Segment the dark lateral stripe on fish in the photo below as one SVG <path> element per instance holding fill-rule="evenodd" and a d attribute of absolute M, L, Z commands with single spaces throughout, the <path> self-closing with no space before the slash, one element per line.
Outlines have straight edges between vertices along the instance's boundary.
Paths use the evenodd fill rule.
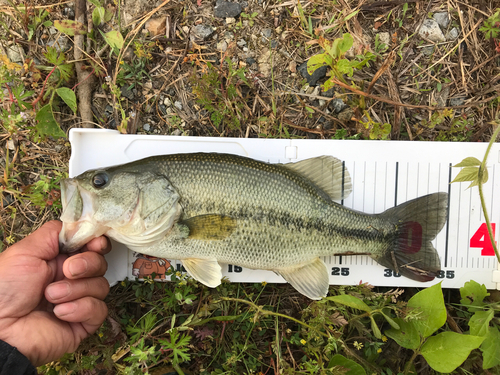
<path fill-rule="evenodd" d="M 309 231 L 313 230 L 322 233 L 326 236 L 333 236 L 337 235 L 348 238 L 358 238 L 364 241 L 369 240 L 389 243 L 397 237 L 398 233 L 395 226 L 394 231 L 385 233 L 373 227 L 369 227 L 365 229 L 355 228 L 351 228 L 327 222 L 321 218 L 306 220 L 302 218 L 291 215 L 287 212 L 271 210 L 264 211 L 252 211 L 241 208 L 239 211 L 227 211 L 225 215 L 237 220 L 249 220 L 275 227 L 285 228 L 289 230 L 294 230 Z M 210 208 L 212 205 L 208 205 Z"/>

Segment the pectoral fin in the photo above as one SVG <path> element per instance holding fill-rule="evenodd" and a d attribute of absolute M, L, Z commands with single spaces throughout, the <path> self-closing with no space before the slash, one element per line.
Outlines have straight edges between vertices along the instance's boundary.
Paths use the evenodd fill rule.
<path fill-rule="evenodd" d="M 225 216 L 213 214 L 208 214 L 206 215 L 202 215 L 190 218 L 181 222 L 180 224 L 186 226 L 189 230 L 188 239 L 206 240 L 221 240 L 226 238 L 236 229 L 236 220 L 228 216 Z"/>
<path fill-rule="evenodd" d="M 183 265 L 191 277 L 192 277 L 203 284 L 209 287 L 214 288 L 220 285 L 222 276 L 221 269 L 220 265 L 215 258 L 207 259 L 201 259 L 191 258 L 182 260 Z"/>
<path fill-rule="evenodd" d="M 298 267 L 290 267 L 285 269 L 275 270 L 298 291 L 309 298 L 315 300 L 319 300 L 327 295 L 329 286 L 329 274 L 325 264 L 320 258 L 316 258 L 309 263 Z"/>

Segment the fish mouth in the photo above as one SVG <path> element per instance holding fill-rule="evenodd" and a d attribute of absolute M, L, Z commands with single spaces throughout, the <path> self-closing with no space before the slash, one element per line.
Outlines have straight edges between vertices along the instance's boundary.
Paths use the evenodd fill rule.
<path fill-rule="evenodd" d="M 60 220 L 63 222 L 62 230 L 59 234 L 59 249 L 60 253 L 71 253 L 76 251 L 83 247 L 89 241 L 103 234 L 102 228 L 93 218 L 93 198 L 91 193 L 79 187 L 76 181 L 70 179 L 66 179 L 61 182 L 61 198 L 63 210 Z"/>

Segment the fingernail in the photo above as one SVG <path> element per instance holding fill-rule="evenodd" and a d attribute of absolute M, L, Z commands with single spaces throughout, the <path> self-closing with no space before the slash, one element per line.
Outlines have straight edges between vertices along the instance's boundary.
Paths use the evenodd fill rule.
<path fill-rule="evenodd" d="M 88 264 L 86 260 L 81 258 L 78 258 L 70 260 L 69 267 L 69 271 L 73 277 L 78 276 L 86 272 L 88 268 Z"/>
<path fill-rule="evenodd" d="M 69 283 L 65 282 L 64 282 L 56 284 L 52 285 L 51 285 L 47 287 L 47 292 L 51 299 L 55 300 L 60 299 L 69 295 L 70 293 L 70 288 Z"/>
<path fill-rule="evenodd" d="M 53 310 L 54 314 L 60 317 L 74 313 L 76 310 L 76 304 L 74 303 L 65 303 L 60 305 L 56 305 Z"/>

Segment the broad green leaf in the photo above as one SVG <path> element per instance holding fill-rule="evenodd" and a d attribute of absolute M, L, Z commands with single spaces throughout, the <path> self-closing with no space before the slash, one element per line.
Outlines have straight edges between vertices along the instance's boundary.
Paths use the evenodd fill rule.
<path fill-rule="evenodd" d="M 334 302 L 338 303 L 360 310 L 367 312 L 369 312 L 373 310 L 361 300 L 359 298 L 349 295 L 340 295 L 336 296 L 326 297 L 326 299 Z"/>
<path fill-rule="evenodd" d="M 344 35 L 343 33 L 343 37 L 339 42 L 338 47 L 341 53 L 341 54 L 345 54 L 353 45 L 353 38 L 350 33 L 345 33 Z"/>
<path fill-rule="evenodd" d="M 464 182 L 471 181 L 476 182 L 478 181 L 478 177 L 479 167 L 464 167 L 458 174 L 452 182 L 452 183 L 457 182 Z"/>
<path fill-rule="evenodd" d="M 107 8 L 106 7 L 105 12 L 104 18 L 102 22 L 106 22 L 110 21 L 113 17 L 114 16 L 114 12 L 113 12 Z"/>
<path fill-rule="evenodd" d="M 335 366 L 340 366 L 345 368 L 349 370 L 348 371 L 347 374 L 352 375 L 366 375 L 366 373 L 363 367 L 354 361 L 347 358 L 339 354 L 335 354 L 331 359 L 328 365 L 328 368 L 331 368 Z"/>
<path fill-rule="evenodd" d="M 105 40 L 111 47 L 111 48 L 119 50 L 123 47 L 124 41 L 123 37 L 120 32 L 116 30 L 113 30 L 106 33 L 105 34 L 101 32 Z"/>
<path fill-rule="evenodd" d="M 69 89 L 70 88 L 61 87 L 56 90 L 56 92 L 71 109 L 75 114 L 77 110 L 76 97 L 76 96 L 73 90 Z"/>
<path fill-rule="evenodd" d="M 104 20 L 105 15 L 105 11 L 104 7 L 100 6 L 99 6 L 95 8 L 94 9 L 92 13 L 92 19 L 93 23 L 95 26 L 99 26 Z"/>
<path fill-rule="evenodd" d="M 323 85 L 322 89 L 324 93 L 325 92 L 327 91 L 335 85 L 335 82 L 332 81 L 332 77 L 330 77 Z"/>
<path fill-rule="evenodd" d="M 382 339 L 382 336 L 380 330 L 375 321 L 375 320 L 371 314 L 370 316 L 371 322 L 371 326 L 374 336 L 378 339 Z"/>
<path fill-rule="evenodd" d="M 339 42 L 340 39 L 336 39 L 333 41 L 327 40 L 321 37 L 319 39 L 319 43 L 324 50 L 325 50 L 325 54 L 329 55 L 331 58 L 335 58 L 335 59 L 339 57 L 338 53 L 339 53 L 337 46 Z"/>
<path fill-rule="evenodd" d="M 77 34 L 83 35 L 87 33 L 87 28 L 81 23 L 76 21 L 70 20 L 64 20 L 60 21 L 55 19 L 54 23 L 54 27 L 61 32 L 68 35 L 73 36 Z"/>
<path fill-rule="evenodd" d="M 476 336 L 484 337 L 488 334 L 489 324 L 494 315 L 494 312 L 491 308 L 486 311 L 476 311 L 469 321 L 468 324 L 470 328 L 470 334 Z"/>
<path fill-rule="evenodd" d="M 462 298 L 460 302 L 464 305 L 467 305 L 470 312 L 480 311 L 484 305 L 483 299 L 490 295 L 487 291 L 485 284 L 481 285 L 475 281 L 471 280 L 471 281 L 465 283 L 463 287 L 460 290 L 460 294 Z"/>
<path fill-rule="evenodd" d="M 336 59 L 340 57 L 341 57 L 341 52 L 339 47 L 339 43 L 340 43 L 342 39 L 340 38 L 338 38 L 333 41 L 328 49 L 326 49 L 329 55 Z"/>
<path fill-rule="evenodd" d="M 350 77 L 352 77 L 353 73 L 353 69 L 349 60 L 345 59 L 340 59 L 337 63 L 336 67 L 340 74 L 346 74 Z"/>
<path fill-rule="evenodd" d="M 328 65 L 329 65 L 332 61 L 331 57 L 327 54 L 323 53 L 321 54 L 315 55 L 310 58 L 307 63 L 307 70 L 308 74 L 312 75 L 317 69 L 323 66 Z"/>
<path fill-rule="evenodd" d="M 61 129 L 59 125 L 56 121 L 53 114 L 50 104 L 47 104 L 38 111 L 36 115 L 36 120 L 38 120 L 36 127 L 37 131 L 39 132 L 41 136 L 51 136 L 55 138 L 66 137 L 66 135 Z"/>
<path fill-rule="evenodd" d="M 441 327 L 443 326 L 446 321 L 447 314 L 444 302 L 443 294 L 441 288 L 441 283 L 437 284 L 419 292 L 408 301 L 408 308 L 416 310 L 417 315 L 416 319 L 411 321 L 423 338 L 428 337 Z"/>
<path fill-rule="evenodd" d="M 459 163 L 453 166 L 454 167 L 466 167 L 479 166 L 481 165 L 481 161 L 474 157 L 468 157 L 464 159 Z"/>
<path fill-rule="evenodd" d="M 421 353 L 431 367 L 438 372 L 449 373 L 456 369 L 459 366 L 466 360 L 472 350 L 478 348 L 484 340 L 484 337 L 473 336 L 447 331 L 432 337 L 429 337 L 422 347 Z"/>
<path fill-rule="evenodd" d="M 394 321 L 399 325 L 400 329 L 391 329 L 384 331 L 385 335 L 396 341 L 399 345 L 405 348 L 410 349 L 417 349 L 420 344 L 420 337 L 418 332 L 416 328 L 412 322 L 407 322 L 400 318 L 395 318 Z"/>
<path fill-rule="evenodd" d="M 90 3 L 97 7 L 101 6 L 101 3 L 97 0 L 88 0 Z"/>
<path fill-rule="evenodd" d="M 487 335 L 480 348 L 483 354 L 483 369 L 488 369 L 492 367 L 496 366 L 500 364 L 500 333 L 497 327 L 489 327 L 489 331 Z"/>

